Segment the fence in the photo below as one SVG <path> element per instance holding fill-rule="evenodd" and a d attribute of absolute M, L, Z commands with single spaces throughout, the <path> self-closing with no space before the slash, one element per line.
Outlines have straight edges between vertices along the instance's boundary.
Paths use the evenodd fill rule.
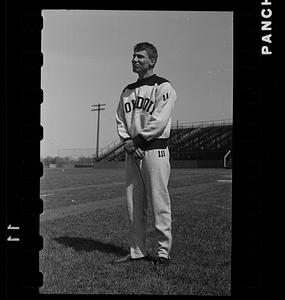
<path fill-rule="evenodd" d="M 77 160 L 84 157 L 85 158 L 91 158 L 94 156 L 95 150 L 94 148 L 66 148 L 62 149 L 59 149 L 58 152 L 58 157 L 66 158 L 67 157 L 72 160 Z"/>
<path fill-rule="evenodd" d="M 172 123 L 171 128 L 171 129 L 175 129 L 192 128 L 204 127 L 213 126 L 217 126 L 230 125 L 233 123 L 232 119 L 224 119 L 222 120 L 203 121 L 188 122 L 180 123 L 177 121 L 176 123 Z"/>
<path fill-rule="evenodd" d="M 178 129 L 195 128 L 200 128 L 212 126 L 224 126 L 232 124 L 232 119 L 225 119 L 221 120 L 203 121 L 189 122 L 179 123 L 178 121 L 170 126 L 172 130 Z M 58 157 L 68 157 L 73 160 L 77 160 L 82 157 L 91 158 L 95 158 L 95 148 L 67 148 L 63 149 L 58 149 Z M 116 149 L 120 147 L 122 143 L 120 139 L 118 138 L 105 146 L 100 148 L 98 152 L 98 158 L 102 157 L 106 155 Z"/>

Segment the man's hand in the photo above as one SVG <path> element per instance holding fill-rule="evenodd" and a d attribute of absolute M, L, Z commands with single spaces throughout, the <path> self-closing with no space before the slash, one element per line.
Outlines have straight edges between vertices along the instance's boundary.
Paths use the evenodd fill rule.
<path fill-rule="evenodd" d="M 124 150 L 130 155 L 131 155 L 136 159 L 143 159 L 145 154 L 145 152 L 139 148 L 138 147 L 133 140 L 129 139 L 131 140 L 127 140 L 124 144 Z"/>
<path fill-rule="evenodd" d="M 124 145 L 124 149 L 128 154 L 132 154 L 137 148 L 137 146 L 134 142 L 134 141 L 130 139 L 130 140 L 125 141 Z"/>
<path fill-rule="evenodd" d="M 138 148 L 133 152 L 132 156 L 136 159 L 143 159 L 145 154 L 145 152 L 139 148 Z"/>

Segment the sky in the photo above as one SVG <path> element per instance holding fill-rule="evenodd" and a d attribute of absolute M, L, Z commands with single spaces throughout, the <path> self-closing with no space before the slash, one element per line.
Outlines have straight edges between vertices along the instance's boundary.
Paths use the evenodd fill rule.
<path fill-rule="evenodd" d="M 44 92 L 44 99 L 41 109 L 41 124 L 44 129 L 44 138 L 41 143 L 41 157 L 62 155 L 66 149 L 96 148 L 97 112 L 91 111 L 93 104 L 106 104 L 105 109 L 100 115 L 100 128 L 99 149 L 118 139 L 116 128 L 115 116 L 120 94 L 125 86 L 137 80 L 137 74 L 132 72 L 131 62 L 134 45 L 140 42 L 147 41 L 155 45 L 158 51 L 158 60 L 153 73 L 169 80 L 177 93 L 177 100 L 172 120 L 172 124 L 217 120 L 232 119 L 233 111 L 233 12 L 149 11 L 69 10 L 43 10 L 42 51 L 45 58 L 41 73 L 41 86 Z"/>

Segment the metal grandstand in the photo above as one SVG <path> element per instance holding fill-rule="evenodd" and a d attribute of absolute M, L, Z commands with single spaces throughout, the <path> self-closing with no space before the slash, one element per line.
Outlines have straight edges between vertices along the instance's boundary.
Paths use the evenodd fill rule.
<path fill-rule="evenodd" d="M 229 152 L 232 148 L 232 119 L 225 119 L 227 120 L 203 121 L 199 122 L 177 123 L 172 125 L 171 129 L 171 133 L 169 141 L 169 148 L 172 160 L 182 160 L 205 159 L 224 159 L 226 154 L 227 156 L 228 167 L 231 163 L 231 156 Z M 123 161 L 125 157 L 124 152 L 123 143 L 118 139 L 100 149 L 98 155 L 95 159 L 95 163 L 103 160 L 110 161 Z"/>

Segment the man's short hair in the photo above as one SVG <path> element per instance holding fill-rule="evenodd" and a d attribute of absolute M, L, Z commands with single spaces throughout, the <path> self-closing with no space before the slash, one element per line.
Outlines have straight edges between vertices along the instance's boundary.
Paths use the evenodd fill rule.
<path fill-rule="evenodd" d="M 137 52 L 145 50 L 148 54 L 149 58 L 153 58 L 155 59 L 155 63 L 157 62 L 158 54 L 156 47 L 150 43 L 146 42 L 143 42 L 136 44 L 134 48 L 134 51 Z"/>

